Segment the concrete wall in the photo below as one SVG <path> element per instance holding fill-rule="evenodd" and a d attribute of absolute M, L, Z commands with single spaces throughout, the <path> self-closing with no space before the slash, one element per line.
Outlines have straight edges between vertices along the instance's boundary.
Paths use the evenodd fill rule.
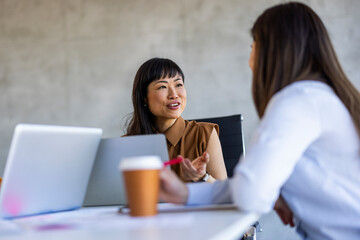
<path fill-rule="evenodd" d="M 181 66 L 185 74 L 185 82 L 188 93 L 187 108 L 183 116 L 187 118 L 207 117 L 242 113 L 245 119 L 244 126 L 246 143 L 250 138 L 258 121 L 251 98 L 251 74 L 248 64 L 251 40 L 249 30 L 257 16 L 266 8 L 281 0 L 172 0 L 100 0 L 0 0 L 0 166 L 1 177 L 14 127 L 19 122 L 99 127 L 103 128 L 105 137 L 120 136 L 123 132 L 124 120 L 131 111 L 131 88 L 134 75 L 141 63 L 154 56 L 171 58 Z M 356 86 L 360 89 L 360 73 L 358 69 L 360 54 L 360 29 L 358 25 L 360 21 L 360 0 L 309 0 L 304 2 L 310 5 L 322 18 L 327 26 L 345 71 Z"/>

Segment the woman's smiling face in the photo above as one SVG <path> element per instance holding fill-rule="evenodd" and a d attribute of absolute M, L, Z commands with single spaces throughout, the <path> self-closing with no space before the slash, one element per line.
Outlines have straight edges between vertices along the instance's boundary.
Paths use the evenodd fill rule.
<path fill-rule="evenodd" d="M 161 79 L 155 80 L 149 84 L 148 88 L 147 95 L 146 103 L 149 109 L 154 116 L 157 123 L 161 122 L 165 122 L 169 120 L 174 122 L 180 117 L 186 106 L 186 91 L 182 77 L 179 74 L 174 77 L 166 77 Z"/>

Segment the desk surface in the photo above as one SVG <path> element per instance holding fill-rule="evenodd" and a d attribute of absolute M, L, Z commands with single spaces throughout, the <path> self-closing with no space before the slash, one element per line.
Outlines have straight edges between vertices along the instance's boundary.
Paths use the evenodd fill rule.
<path fill-rule="evenodd" d="M 50 239 L 54 240 L 73 239 L 97 239 L 116 240 L 120 239 L 125 240 L 129 239 L 133 240 L 140 239 L 172 239 L 177 240 L 190 239 L 209 239 L 213 240 L 222 239 L 237 239 L 245 232 L 247 228 L 257 220 L 259 216 L 256 214 L 245 214 L 233 208 L 201 209 L 186 209 L 170 204 L 160 204 L 159 214 L 154 217 L 135 218 L 125 214 L 118 214 L 118 207 L 92 207 L 82 208 L 78 210 L 51 214 L 41 215 L 11 220 L 0 220 L 0 239 L 7 239 L 11 240 L 20 239 Z"/>

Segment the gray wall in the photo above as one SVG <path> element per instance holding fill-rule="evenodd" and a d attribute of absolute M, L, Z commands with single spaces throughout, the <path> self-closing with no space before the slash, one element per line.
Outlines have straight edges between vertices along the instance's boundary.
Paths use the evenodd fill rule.
<path fill-rule="evenodd" d="M 188 104 L 183 116 L 187 118 L 208 117 L 241 113 L 245 116 L 244 129 L 247 144 L 258 121 L 251 99 L 251 73 L 248 67 L 248 57 L 250 50 L 251 39 L 249 29 L 256 18 L 266 7 L 283 1 L 275 0 L 179 0 L 175 1 L 157 0 L 61 0 L 0 0 L 0 172 L 1 176 L 3 170 L 14 127 L 19 122 L 86 126 L 103 128 L 105 137 L 120 136 L 123 132 L 124 119 L 131 111 L 131 90 L 134 74 L 142 62 L 154 56 L 171 58 L 181 66 L 186 76 L 185 82 L 188 92 Z M 360 14 L 360 0 L 309 0 L 303 2 L 308 3 L 322 18 L 327 26 L 345 71 L 356 86 L 360 89 L 360 80 L 358 66 L 360 55 Z"/>

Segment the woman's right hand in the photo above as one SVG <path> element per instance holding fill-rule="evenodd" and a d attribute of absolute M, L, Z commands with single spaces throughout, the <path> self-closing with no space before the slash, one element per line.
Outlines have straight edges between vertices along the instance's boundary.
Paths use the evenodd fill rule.
<path fill-rule="evenodd" d="M 189 182 L 190 181 L 196 182 L 203 178 L 206 173 L 206 169 L 207 165 L 209 162 L 210 157 L 208 153 L 204 152 L 205 153 L 201 156 L 192 161 L 186 158 L 180 163 L 180 167 L 181 169 L 180 173 L 180 177 L 185 181 Z M 183 157 L 181 156 L 180 156 L 178 157 Z"/>
<path fill-rule="evenodd" d="M 188 189 L 185 183 L 182 182 L 174 172 L 166 168 L 165 168 L 161 170 L 160 175 L 160 184 L 159 199 L 163 201 L 173 203 L 180 204 L 184 204 L 187 202 L 188 196 Z"/>

